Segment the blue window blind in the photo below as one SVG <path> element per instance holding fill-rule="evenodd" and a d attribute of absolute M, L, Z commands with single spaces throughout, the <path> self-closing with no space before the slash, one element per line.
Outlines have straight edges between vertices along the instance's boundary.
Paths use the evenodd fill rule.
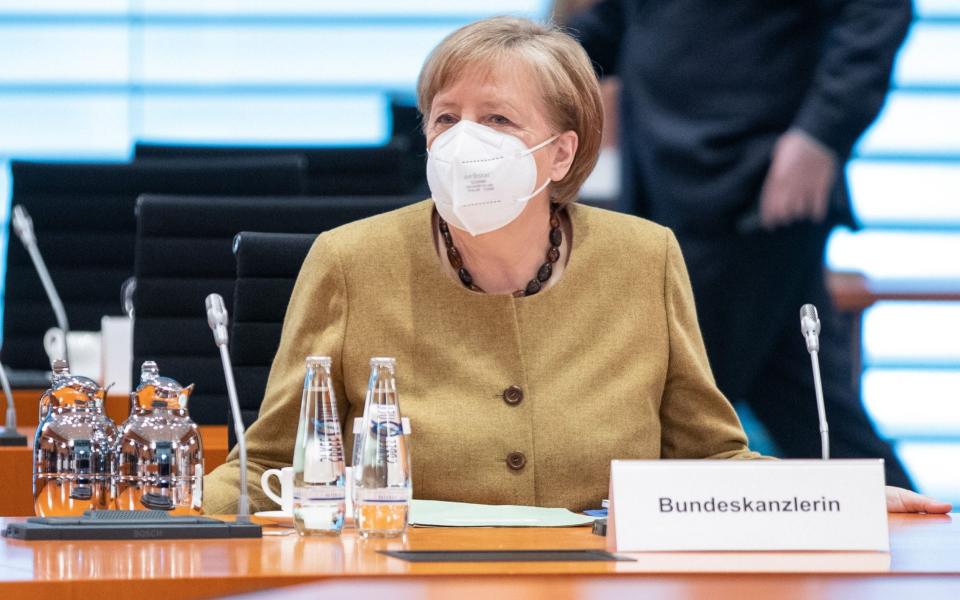
<path fill-rule="evenodd" d="M 834 232 L 828 247 L 827 262 L 833 269 L 863 272 L 873 278 L 898 281 L 917 291 L 960 279 L 960 58 L 960 0 L 915 0 L 916 19 L 895 65 L 892 92 L 878 120 L 864 135 L 848 168 L 854 210 L 865 229 L 854 233 L 844 229 Z M 862 324 L 863 359 L 862 398 L 880 433 L 894 440 L 899 455 L 922 490 L 960 504 L 960 381 L 960 302 L 881 302 L 867 311 Z"/>
<path fill-rule="evenodd" d="M 0 221 L 9 218 L 9 159 L 127 159 L 136 140 L 188 143 L 374 145 L 385 143 L 390 131 L 389 98 L 412 97 L 419 68 L 430 49 L 446 34 L 471 21 L 501 13 L 543 19 L 551 9 L 548 0 L 466 0 L 455 2 L 432 0 L 271 0 L 0 0 Z M 0 232 L 0 269 L 5 268 L 6 238 Z"/>

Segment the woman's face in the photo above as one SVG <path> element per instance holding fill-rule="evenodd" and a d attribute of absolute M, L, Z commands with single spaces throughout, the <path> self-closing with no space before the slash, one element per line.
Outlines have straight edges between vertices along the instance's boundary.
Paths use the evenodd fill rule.
<path fill-rule="evenodd" d="M 559 138 L 533 154 L 538 170 L 538 186 L 548 177 L 555 181 L 561 180 L 569 169 L 576 147 L 576 132 L 557 132 L 550 123 L 544 101 L 526 65 L 511 65 L 515 68 L 497 68 L 478 76 L 466 75 L 438 92 L 433 99 L 425 130 L 428 149 L 436 137 L 462 120 L 466 119 L 519 138 L 529 148 L 559 134 Z"/>

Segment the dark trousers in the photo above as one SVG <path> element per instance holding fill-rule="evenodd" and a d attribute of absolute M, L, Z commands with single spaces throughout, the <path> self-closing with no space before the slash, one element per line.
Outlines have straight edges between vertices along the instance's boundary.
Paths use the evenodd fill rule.
<path fill-rule="evenodd" d="M 912 483 L 890 445 L 879 437 L 866 414 L 851 372 L 851 322 L 835 310 L 824 281 L 823 253 L 830 226 L 805 223 L 769 232 L 704 234 L 677 233 L 690 274 L 706 348 L 719 388 L 731 399 L 744 400 L 767 430 L 785 458 L 819 458 L 821 454 L 819 426 L 810 360 L 800 330 L 799 309 L 805 302 L 816 305 L 822 325 L 820 362 L 832 458 L 884 458 L 887 484 L 912 489 Z"/>

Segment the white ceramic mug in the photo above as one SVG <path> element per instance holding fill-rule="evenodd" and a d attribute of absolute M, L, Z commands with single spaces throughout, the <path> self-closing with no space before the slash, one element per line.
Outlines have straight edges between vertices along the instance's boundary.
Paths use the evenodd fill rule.
<path fill-rule="evenodd" d="M 102 377 L 101 368 L 101 333 L 97 331 L 70 331 L 67 335 L 67 343 L 70 359 L 69 367 L 72 374 L 85 376 L 100 381 Z M 63 358 L 64 351 L 63 338 L 63 331 L 56 326 L 47 330 L 43 339 L 44 348 L 50 361 L 59 358 Z"/>
<path fill-rule="evenodd" d="M 104 316 L 101 320 L 101 347 L 103 380 L 104 384 L 113 384 L 110 394 L 124 395 L 129 394 L 133 388 L 131 384 L 132 372 L 131 368 L 132 360 L 132 319 L 125 316 Z"/>
<path fill-rule="evenodd" d="M 282 469 L 268 469 L 261 476 L 261 486 L 265 494 L 272 500 L 280 505 L 282 511 L 290 515 L 293 511 L 294 472 L 292 467 L 286 467 Z M 346 467 L 344 475 L 345 479 L 345 512 L 348 516 L 352 515 L 352 496 L 353 484 L 351 467 Z M 275 477 L 280 481 L 281 493 L 278 497 L 269 486 L 270 477 Z"/>
<path fill-rule="evenodd" d="M 281 469 L 267 469 L 261 476 L 261 486 L 264 492 L 268 497 L 279 505 L 282 511 L 288 514 L 293 514 L 293 505 L 294 471 L 292 466 Z M 269 481 L 271 477 L 276 477 L 280 482 L 281 495 L 277 496 L 269 486 Z"/>

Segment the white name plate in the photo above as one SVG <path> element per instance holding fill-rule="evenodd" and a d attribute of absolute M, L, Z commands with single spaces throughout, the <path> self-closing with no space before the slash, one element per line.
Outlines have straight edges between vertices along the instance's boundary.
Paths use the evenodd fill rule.
<path fill-rule="evenodd" d="M 738 460 L 684 460 L 612 461 L 611 466 L 610 502 L 607 537 L 608 550 L 620 552 L 677 551 L 889 551 L 883 460 L 879 459 L 862 460 L 782 460 L 778 461 Z"/>

